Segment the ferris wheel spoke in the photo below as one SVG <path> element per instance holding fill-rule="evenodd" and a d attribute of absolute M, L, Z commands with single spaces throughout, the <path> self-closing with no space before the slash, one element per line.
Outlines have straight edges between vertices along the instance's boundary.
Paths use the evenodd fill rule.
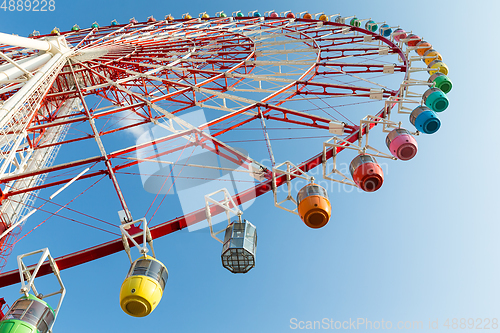
<path fill-rule="evenodd" d="M 113 42 L 116 38 L 120 38 L 119 37 L 111 38 L 112 36 L 124 31 L 129 28 L 131 25 L 131 23 L 120 28 L 111 31 L 102 37 L 96 40 L 95 40 L 81 48 L 80 50 L 84 50 L 92 47 L 98 43 L 102 42 L 106 40 L 105 44 Z"/>
<path fill-rule="evenodd" d="M 142 97 L 141 95 L 126 88 L 120 83 L 114 82 L 102 75 L 94 71 L 99 77 L 107 81 L 108 84 L 114 86 L 120 90 L 131 96 L 133 96 L 137 99 L 147 104 L 148 102 L 154 103 L 158 101 L 163 100 L 168 97 L 172 98 L 172 97 L 181 95 L 189 92 L 194 93 L 196 92 L 204 94 L 206 96 L 216 96 L 223 101 L 222 105 L 226 104 L 223 100 L 227 99 L 236 103 L 240 106 L 244 106 L 246 104 L 254 104 L 258 102 L 256 101 L 230 94 L 208 89 L 202 87 L 202 85 L 210 82 L 210 79 L 195 86 L 193 85 L 175 82 L 176 84 L 185 87 L 189 87 L 163 96 L 154 98 L 150 101 L 146 100 L 147 96 Z M 142 76 L 150 79 L 159 81 L 163 83 L 174 83 L 174 82 L 165 80 L 156 76 L 146 75 L 130 70 L 113 67 L 115 69 L 123 71 L 136 77 Z M 194 100 L 190 100 L 189 103 L 195 105 Z M 222 77 L 223 73 L 218 75 Z M 87 66 L 82 64 L 85 68 Z"/>
<path fill-rule="evenodd" d="M 183 150 L 189 147 L 201 146 L 204 149 L 217 155 L 225 159 L 248 169 L 250 172 L 255 173 L 255 169 L 251 166 L 252 164 L 260 167 L 260 170 L 266 170 L 266 168 L 256 161 L 227 144 L 204 132 L 197 129 L 191 129 L 174 134 L 169 135 L 165 137 L 155 139 L 154 141 L 144 143 L 128 148 L 124 150 L 111 153 L 110 156 L 117 157 L 125 155 L 131 152 L 139 151 L 162 143 L 176 138 L 185 137 L 189 134 L 191 135 L 196 134 L 196 136 L 189 142 L 168 150 L 164 150 L 160 153 L 155 153 L 145 157 L 144 159 L 132 158 L 127 158 L 135 161 L 115 166 L 115 170 L 118 171 L 138 164 L 142 162 L 146 162 L 170 155 L 171 154 Z"/>
<path fill-rule="evenodd" d="M 292 38 L 295 36 L 303 36 L 303 34 L 298 27 L 294 27 L 294 29 L 286 29 L 286 32 L 275 32 L 271 34 L 267 35 L 253 36 L 255 43 L 265 47 L 272 44 L 281 42 L 281 44 L 275 44 L 277 45 L 281 45 L 294 44 L 298 43 L 298 39 L 287 39 L 287 41 L 278 41 L 277 39 L 285 37 Z M 283 26 L 280 30 L 285 30 Z M 271 39 L 274 41 L 265 41 Z"/>
<path fill-rule="evenodd" d="M 2 183 L 35 176 L 63 170 L 68 170 L 85 165 L 98 163 L 101 162 L 105 162 L 105 156 L 97 156 L 95 157 L 87 158 L 85 159 L 40 169 L 8 177 L 2 178 Z M 155 144 L 174 139 L 183 136 L 192 132 L 191 130 L 185 130 L 187 131 L 177 133 L 167 137 L 159 139 L 149 143 L 140 145 L 135 145 L 125 149 L 107 154 L 107 157 L 110 159 L 121 156 L 125 154 L 146 148 Z M 12 191 L 7 195 L 13 196 L 28 192 L 59 185 L 65 184 L 72 178 L 52 182 L 48 182 L 43 185 L 32 187 L 27 187 L 21 190 Z M 79 180 L 87 179 L 93 177 L 109 173 L 105 170 L 101 170 L 96 172 L 87 174 L 80 177 Z M 112 170 L 119 170 L 124 167 L 115 166 Z"/>
<path fill-rule="evenodd" d="M 91 43 L 91 38 L 95 37 L 95 29 L 91 29 L 93 30 L 89 30 L 89 31 L 84 38 L 80 40 L 76 46 L 73 48 L 76 49 L 83 48 L 86 44 Z"/>
<path fill-rule="evenodd" d="M 363 43 L 365 39 L 363 35 L 354 35 L 356 34 L 348 35 L 344 35 L 341 30 L 338 30 L 333 33 L 322 35 L 323 36 L 318 35 L 314 38 L 318 42 L 326 42 L 325 47 L 332 46 L 341 46 L 351 44 L 355 44 L 359 45 L 359 43 Z M 375 38 L 379 38 L 377 35 Z"/>
<path fill-rule="evenodd" d="M 168 119 L 173 120 L 179 124 L 191 130 L 198 130 L 189 124 L 183 121 L 179 118 L 174 116 L 170 113 L 163 109 L 157 105 L 150 102 L 144 97 L 137 93 L 131 91 L 125 88 L 120 85 L 116 84 L 115 86 L 119 89 L 130 95 L 135 97 L 143 102 L 147 104 L 158 112 L 166 116 Z M 196 87 L 192 87 L 194 91 L 205 93 L 209 93 L 213 95 L 218 95 L 218 97 L 222 97 L 230 99 L 236 102 L 245 102 L 249 104 L 255 104 L 255 101 L 223 93 L 218 92 L 203 88 Z M 219 147 L 223 147 L 227 150 L 232 151 L 233 153 L 237 152 L 235 150 L 222 142 L 212 137 L 208 137 L 205 133 L 201 132 L 200 135 L 207 138 Z M 166 127 L 173 132 L 176 131 L 170 126 Z M 108 170 L 112 170 L 110 166 L 108 166 Z M 244 156 L 244 155 L 239 154 L 240 158 Z M 259 164 L 255 161 L 252 161 L 256 164 Z M 104 78 L 108 80 L 110 79 Z"/>
<path fill-rule="evenodd" d="M 262 104 L 257 104 L 258 107 L 263 107 L 262 115 L 267 119 L 271 119 L 277 121 L 301 125 L 306 127 L 323 129 L 328 130 L 329 128 L 329 123 L 334 119 L 321 117 L 316 115 L 291 109 L 280 106 L 260 103 Z M 260 113 L 253 117 L 236 123 L 229 127 L 212 135 L 216 137 L 241 126 L 260 117 Z M 346 125 L 345 126 L 345 133 L 350 134 L 357 130 L 357 126 Z M 281 112 L 282 116 L 270 115 L 271 111 Z"/>
<path fill-rule="evenodd" d="M 242 27 L 241 32 L 246 36 L 253 38 L 260 36 L 264 34 L 271 34 L 275 32 L 275 31 L 279 31 L 281 30 L 289 24 L 289 21 L 284 21 L 280 22 L 276 22 L 277 24 L 270 25 L 265 25 L 259 24 L 246 27 Z M 266 28 L 261 28 L 264 26 Z M 253 28 L 257 28 L 258 29 L 253 29 Z"/>
<path fill-rule="evenodd" d="M 390 90 L 387 86 L 374 81 L 360 76 L 358 75 L 354 75 L 355 73 L 336 68 L 333 66 L 328 66 L 328 68 L 332 70 L 337 74 L 342 74 L 346 76 L 351 77 L 359 81 L 363 81 L 371 85 L 372 86 L 380 87 L 387 90 Z M 315 74 L 322 76 L 327 77 L 328 74 L 331 74 L 331 72 L 319 72 L 319 71 Z M 356 74 L 361 74 L 366 72 L 361 71 Z M 382 73 L 384 72 L 382 69 Z"/>
<path fill-rule="evenodd" d="M 330 62 L 321 62 L 317 64 L 320 66 L 325 67 L 325 69 L 330 69 L 330 67 L 340 67 L 341 71 L 333 72 L 338 74 L 340 73 L 347 74 L 370 73 L 384 73 L 384 69 L 387 69 L 387 65 L 375 63 L 367 64 L 369 63 L 352 63 Z M 404 72 L 406 71 L 406 66 L 402 65 L 390 65 L 391 71 Z M 347 70 L 343 68 L 345 67 L 352 68 Z M 327 74 L 332 74 L 331 72 Z"/>
<path fill-rule="evenodd" d="M 354 60 L 351 58 L 354 58 L 380 55 L 380 53 L 385 53 L 387 49 L 365 47 L 367 48 L 331 48 L 321 49 L 321 60 L 326 61 L 337 61 L 347 59 Z M 327 55 L 331 53 L 337 54 L 335 55 L 329 56 Z M 338 55 L 339 51 L 341 55 Z M 387 52 L 388 54 L 393 52 Z M 349 52 L 349 54 L 345 53 Z"/>
<path fill-rule="evenodd" d="M 35 171 L 31 171 L 3 178 L 1 181 L 2 185 L 12 181 L 24 179 L 28 179 L 32 177 L 47 174 L 54 171 L 65 170 L 76 167 L 90 164 L 102 161 L 102 157 L 95 157 L 89 158 L 60 165 L 53 166 L 39 169 Z M 37 191 L 41 189 L 65 184 L 69 182 L 73 178 L 71 178 L 61 180 L 52 182 L 48 182 L 42 185 L 35 184 L 31 186 L 20 189 L 19 188 L 6 194 L 5 198 L 13 197 L 17 196 L 21 194 L 26 193 Z M 86 174 L 80 177 L 79 180 L 87 179 L 93 177 L 106 174 L 106 171 L 102 170 L 95 172 Z"/>
<path fill-rule="evenodd" d="M 94 118 L 92 116 L 85 101 L 85 99 L 79 86 L 76 85 L 80 98 L 82 104 L 85 111 L 95 139 L 97 143 L 102 157 L 103 157 L 109 177 L 110 177 L 119 199 L 122 207 L 126 216 L 127 222 L 131 222 L 132 218 L 131 214 L 128 209 L 128 207 L 121 189 L 116 178 L 114 171 L 104 146 L 100 136 L 99 132 L 96 127 Z M 70 62 L 69 65 L 73 75 L 75 82 L 78 81 L 73 67 Z"/>

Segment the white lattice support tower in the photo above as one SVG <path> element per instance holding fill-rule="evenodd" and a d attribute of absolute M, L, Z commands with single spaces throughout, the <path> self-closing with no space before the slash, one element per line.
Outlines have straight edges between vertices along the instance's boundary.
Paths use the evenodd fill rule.
<path fill-rule="evenodd" d="M 41 104 L 42 100 L 47 93 L 59 73 L 65 64 L 72 51 L 68 49 L 65 39 L 61 37 L 47 41 L 37 41 L 17 36 L 11 36 L 4 34 L 0 34 L 0 43 L 12 43 L 8 45 L 15 45 L 29 47 L 30 43 L 35 42 L 32 47 L 41 49 L 54 51 L 55 53 L 46 53 L 35 58 L 37 65 L 42 66 L 30 80 L 16 93 L 7 100 L 4 104 L 0 106 L 0 176 L 14 172 L 30 154 L 29 142 L 27 140 L 27 128 L 32 121 Z M 46 48 L 40 48 L 45 44 Z"/>
<path fill-rule="evenodd" d="M 22 88 L 5 103 L 0 109 L 0 113 L 2 117 L 0 120 L 0 175 L 10 174 L 16 170 L 16 166 L 22 163 L 26 157 L 23 153 L 29 154 L 29 145 L 27 141 L 27 128 L 40 106 L 41 101 L 67 60 L 61 55 L 56 55 Z"/>
<path fill-rule="evenodd" d="M 64 140 L 64 139 L 69 128 L 69 124 L 62 126 L 49 127 L 43 135 L 43 140 L 49 147 L 35 150 L 31 150 L 29 157 L 16 170 L 16 174 L 29 173 L 49 167 L 53 164 L 61 145 L 50 145 Z M 2 206 L 0 206 L 0 219 L 8 226 L 16 223 L 29 213 L 34 203 L 38 191 L 33 191 L 12 196 L 2 202 Z M 37 186 L 43 183 L 46 173 L 27 177 L 12 181 L 7 184 L 5 188 L 6 193 L 11 190 L 19 190 L 32 187 Z M 71 99 L 66 101 L 59 111 L 60 116 L 67 116 L 72 114 L 81 110 L 82 106 L 78 99 Z M 1 176 L 8 176 L 6 174 Z"/>
<path fill-rule="evenodd" d="M 40 51 L 36 55 L 19 61 L 7 60 L 7 64 L 2 69 L 0 79 L 4 84 L 23 75 L 29 78 L 18 91 L 0 106 L 0 179 L 13 176 L 20 176 L 24 173 L 34 172 L 52 165 L 60 146 L 51 144 L 56 143 L 64 139 L 68 129 L 68 125 L 47 128 L 40 137 L 49 147 L 34 150 L 33 144 L 28 137 L 28 128 L 34 121 L 40 109 L 43 100 L 72 53 L 63 37 L 49 37 L 45 39 L 36 40 L 12 35 L 0 34 L 0 44 L 22 47 Z M 32 191 L 13 196 L 3 201 L 0 207 L 0 220 L 7 227 L 24 220 L 31 210 L 37 193 Z M 47 174 L 41 174 L 28 177 L 21 177 L 17 180 L 9 181 L 3 190 L 4 194 L 14 190 L 20 190 L 41 184 Z M 58 111 L 60 115 L 68 116 L 75 111 L 81 108 L 78 100 L 69 99 L 60 106 Z M 9 249 L 9 239 L 4 249 Z M 49 112 L 57 110 L 55 105 Z M 9 254 L 2 252 L 2 257 Z M 9 56 L 2 54 L 3 59 Z"/>

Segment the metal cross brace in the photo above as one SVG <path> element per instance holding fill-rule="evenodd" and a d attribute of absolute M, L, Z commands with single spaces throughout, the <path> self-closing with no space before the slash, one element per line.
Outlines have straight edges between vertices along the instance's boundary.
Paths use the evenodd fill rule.
<path fill-rule="evenodd" d="M 129 257 L 130 262 L 132 263 L 132 259 L 130 253 L 130 247 L 128 241 L 129 240 L 136 246 L 141 254 L 146 255 L 149 251 L 147 244 L 151 249 L 154 258 L 155 258 L 155 254 L 153 246 L 152 236 L 148 227 L 146 218 L 142 218 L 131 222 L 124 223 L 120 225 L 120 229 L 122 234 L 122 241 L 126 252 Z M 142 235 L 142 247 L 135 239 L 135 238 Z M 138 231 L 142 223 L 143 230 L 136 233 L 130 234 L 130 231 Z M 139 225 L 135 226 L 136 223 L 139 223 Z"/>
<path fill-rule="evenodd" d="M 41 299 L 60 294 L 60 296 L 58 304 L 54 311 L 54 320 L 52 324 L 49 328 L 49 333 L 51 332 L 66 292 L 66 290 L 62 281 L 59 270 L 55 261 L 51 255 L 48 248 L 44 248 L 39 250 L 17 256 L 17 261 L 20 275 L 21 285 L 21 292 L 27 297 L 31 289 L 37 298 Z M 60 286 L 60 290 L 45 295 L 39 294 L 35 286 L 35 280 L 37 273 L 46 260 L 48 260 L 54 275 L 57 279 Z M 42 253 L 37 265 L 28 267 L 24 264 L 23 258 L 33 255 L 39 254 Z"/>
<path fill-rule="evenodd" d="M 291 184 L 292 177 L 295 178 L 300 178 L 314 183 L 314 177 L 310 176 L 299 168 L 289 161 L 286 161 L 272 168 L 272 176 L 273 190 L 274 202 L 275 206 L 279 208 L 292 213 L 298 215 L 297 210 L 297 203 L 291 192 L 292 187 Z M 277 191 L 276 176 L 286 175 L 287 192 L 287 196 L 284 200 L 278 201 L 277 195 Z M 290 200 L 296 207 L 292 210 L 287 208 L 281 205 Z M 278 169 L 286 164 L 286 171 Z"/>

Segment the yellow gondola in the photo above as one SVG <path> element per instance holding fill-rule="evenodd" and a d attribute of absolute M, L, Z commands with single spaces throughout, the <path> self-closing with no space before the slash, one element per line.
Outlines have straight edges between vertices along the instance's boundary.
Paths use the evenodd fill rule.
<path fill-rule="evenodd" d="M 128 314 L 135 317 L 142 317 L 146 316 L 152 312 L 160 302 L 168 277 L 168 270 L 160 261 L 150 256 L 143 256 L 133 262 L 128 274 L 121 287 L 120 294 L 120 304 L 123 311 Z"/>

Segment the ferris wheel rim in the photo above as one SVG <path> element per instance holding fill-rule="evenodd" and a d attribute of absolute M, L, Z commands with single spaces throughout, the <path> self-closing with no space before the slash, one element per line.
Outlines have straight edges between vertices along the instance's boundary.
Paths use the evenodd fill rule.
<path fill-rule="evenodd" d="M 56 259 L 60 269 L 64 269 L 72 267 L 116 253 L 124 250 L 121 238 L 111 241 L 69 254 L 60 257 Z M 159 224 L 150 228 L 153 238 L 157 238 L 187 227 L 204 219 L 204 209 L 199 209 L 183 216 Z M 404 53 L 399 46 L 383 36 L 373 32 L 358 27 L 332 22 L 325 22 L 318 20 L 312 21 L 326 25 L 348 27 L 352 30 L 367 34 L 371 34 L 388 45 L 400 55 L 404 63 L 405 72 L 405 80 L 408 75 L 408 62 Z M 248 190 L 237 194 L 232 198 L 239 202 L 245 202 L 250 199 L 247 195 L 249 191 L 254 191 L 256 197 L 264 194 L 272 190 L 272 183 L 271 179 L 267 179 Z M 19 276 L 17 271 L 11 271 L 0 274 L 0 287 L 2 287 L 19 282 Z M 306 171 L 310 170 L 322 163 L 322 152 L 310 158 L 298 165 L 301 170 Z M 365 134 L 367 128 L 358 128 L 347 137 L 348 141 L 353 142 L 357 140 L 359 136 Z M 47 266 L 42 266 L 38 275 L 44 275 L 50 273 Z M 277 186 L 284 184 L 285 174 L 277 177 Z M 401 90 L 393 91 L 393 96 L 397 98 L 401 95 Z M 332 158 L 332 149 L 327 150 L 327 158 Z M 311 20 L 296 18 L 295 21 L 307 22 L 311 22 Z M 383 115 L 384 108 L 375 114 L 378 117 Z M 275 21 L 284 18 L 272 18 L 266 17 L 265 20 L 270 20 Z M 174 20 L 174 22 L 184 22 L 189 21 L 188 19 Z M 238 17 L 241 21 L 250 17 Z M 73 33 L 72 32 L 61 32 L 62 35 Z M 377 126 L 374 122 L 370 127 Z M 125 27 L 132 24 L 122 25 Z M 320 53 L 317 54 L 319 59 Z"/>

